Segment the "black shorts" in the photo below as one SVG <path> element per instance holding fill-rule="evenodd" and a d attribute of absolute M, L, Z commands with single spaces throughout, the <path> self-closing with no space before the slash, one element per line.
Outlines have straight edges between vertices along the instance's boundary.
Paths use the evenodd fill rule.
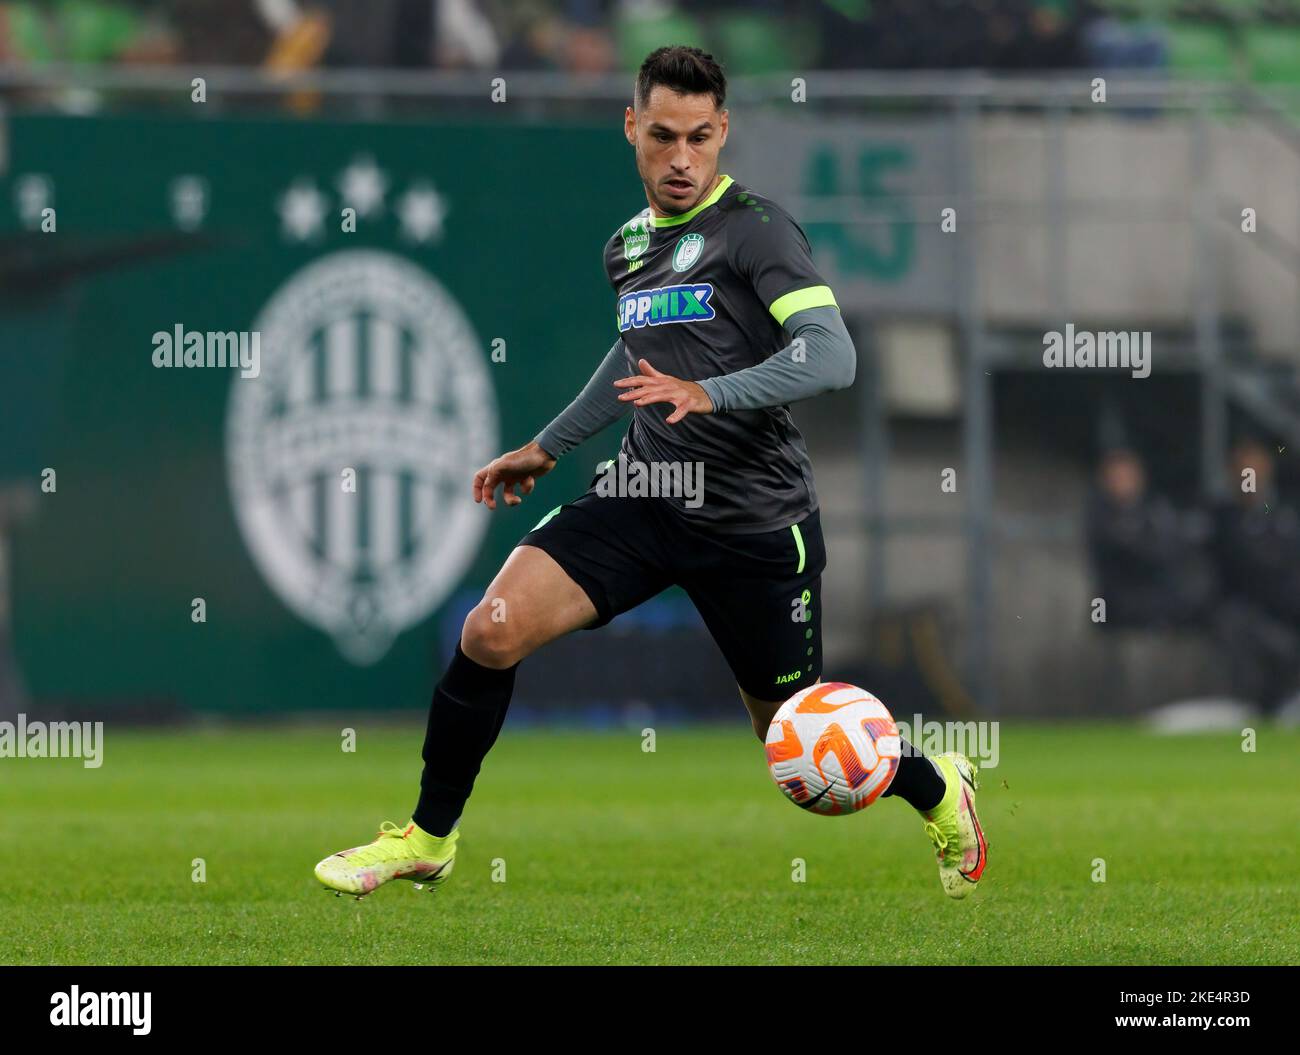
<path fill-rule="evenodd" d="M 783 700 L 822 676 L 820 578 L 827 560 L 818 511 L 814 511 L 797 524 L 760 534 L 710 534 L 684 520 L 659 498 L 602 496 L 591 491 L 553 510 L 519 541 L 544 550 L 583 589 L 597 610 L 597 620 L 584 629 L 594 629 L 674 585 L 682 587 L 694 603 L 743 691 L 762 700 Z"/>

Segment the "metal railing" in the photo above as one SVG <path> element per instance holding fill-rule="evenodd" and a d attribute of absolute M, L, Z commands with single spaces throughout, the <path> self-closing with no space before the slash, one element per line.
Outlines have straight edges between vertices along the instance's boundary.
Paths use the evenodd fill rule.
<path fill-rule="evenodd" d="M 187 103 L 193 78 L 203 78 L 210 98 L 283 95 L 306 92 L 337 99 L 377 98 L 463 101 L 479 99 L 490 103 L 495 81 L 505 82 L 509 98 L 550 102 L 626 102 L 632 93 L 631 74 L 582 75 L 510 69 L 475 71 L 322 68 L 289 72 L 272 71 L 259 67 L 206 65 L 128 66 L 75 64 L 19 65 L 0 63 L 0 90 L 86 91 L 176 98 Z M 801 79 L 812 101 L 933 103 L 948 107 L 964 103 L 1012 107 L 1093 106 L 1089 96 L 1093 75 L 1105 75 L 1109 106 L 1130 109 L 1196 107 L 1210 102 L 1266 115 L 1284 125 L 1300 103 L 1300 85 L 1270 87 L 1267 92 L 1247 83 L 1191 81 L 1156 73 L 1138 75 L 1128 71 L 1094 71 L 1078 69 L 1028 76 L 1005 76 L 976 71 L 835 71 L 795 70 L 782 74 L 734 77 L 728 84 L 729 100 L 738 104 L 790 101 L 793 79 Z"/>

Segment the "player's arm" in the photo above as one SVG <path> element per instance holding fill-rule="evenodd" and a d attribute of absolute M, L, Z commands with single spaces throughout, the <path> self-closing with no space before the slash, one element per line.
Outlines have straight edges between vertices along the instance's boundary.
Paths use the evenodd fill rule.
<path fill-rule="evenodd" d="M 793 337 L 792 343 L 759 364 L 731 374 L 701 380 L 699 384 L 709 397 L 715 412 L 749 410 L 786 404 L 850 386 L 854 381 L 856 369 L 856 349 L 837 308 L 831 305 L 801 309 L 786 318 L 784 325 Z"/>
<path fill-rule="evenodd" d="M 616 342 L 581 392 L 547 427 L 525 446 L 496 458 L 476 473 L 473 486 L 474 500 L 496 509 L 495 489 L 503 485 L 502 496 L 507 506 L 519 505 L 523 501 L 516 488 L 525 496 L 533 491 L 537 478 L 553 468 L 558 458 L 626 413 L 627 406 L 619 402 L 613 381 L 629 373 L 622 338 Z"/>
<path fill-rule="evenodd" d="M 727 255 L 732 270 L 749 284 L 774 319 L 793 337 L 792 343 L 751 368 L 700 381 L 718 412 L 755 409 L 782 405 L 852 385 L 856 369 L 856 352 L 832 292 L 816 268 L 806 236 L 791 216 L 773 203 L 765 202 L 763 207 L 743 206 L 730 215 L 727 227 Z"/>
<path fill-rule="evenodd" d="M 535 442 L 557 459 L 619 419 L 629 410 L 628 406 L 618 400 L 618 390 L 614 386 L 616 381 L 627 376 L 629 372 L 624 342 L 619 338 L 580 393 L 552 422 L 535 437 Z"/>
<path fill-rule="evenodd" d="M 620 398 L 639 406 L 657 402 L 673 402 L 675 409 L 665 420 L 671 425 L 689 413 L 717 413 L 780 406 L 852 385 L 856 369 L 856 349 L 836 306 L 819 306 L 796 311 L 784 320 L 793 342 L 760 364 L 740 371 L 694 382 L 686 381 L 660 373 L 644 360 L 639 363 L 641 375 L 614 383 L 627 390 Z"/>

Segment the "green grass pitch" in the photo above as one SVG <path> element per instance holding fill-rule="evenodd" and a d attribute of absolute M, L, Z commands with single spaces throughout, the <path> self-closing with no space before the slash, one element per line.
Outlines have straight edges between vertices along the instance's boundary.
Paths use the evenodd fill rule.
<path fill-rule="evenodd" d="M 906 804 L 886 799 L 847 819 L 810 817 L 785 802 L 766 774 L 761 747 L 746 727 L 660 727 L 655 753 L 642 752 L 640 733 L 507 730 L 486 764 L 465 817 L 456 873 L 436 895 L 394 882 L 360 903 L 324 894 L 311 873 L 326 853 L 369 840 L 381 820 L 406 820 L 418 780 L 422 727 L 357 726 L 357 753 L 342 752 L 338 727 L 161 733 L 107 731 L 102 769 L 85 769 L 79 760 L 0 760 L 0 962 L 29 964 L 898 963 L 1297 963 L 1300 953 L 1296 884 L 1300 868 L 1300 734 L 1261 727 L 1255 754 L 1231 734 L 1162 738 L 1119 726 L 1043 726 L 1003 722 L 999 767 L 983 772 L 980 811 L 991 845 L 991 863 L 978 892 L 962 903 L 945 899 L 920 821 Z M 195 857 L 206 862 L 206 883 L 190 879 Z M 791 881 L 795 858 L 806 861 L 806 882 Z M 1097 858 L 1105 861 L 1106 882 L 1092 881 Z"/>

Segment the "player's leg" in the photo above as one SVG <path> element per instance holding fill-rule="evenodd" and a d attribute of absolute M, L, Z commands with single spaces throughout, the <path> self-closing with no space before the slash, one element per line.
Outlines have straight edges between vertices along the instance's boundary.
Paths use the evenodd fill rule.
<path fill-rule="evenodd" d="M 658 565 L 641 506 L 637 499 L 602 498 L 590 492 L 548 514 L 521 541 L 465 621 L 455 654 L 434 695 L 424 746 L 420 797 L 411 818 L 419 830 L 440 838 L 453 835 L 481 765 L 500 732 L 511 697 L 518 663 L 539 648 L 577 629 L 599 626 L 666 588 L 668 580 Z"/>
<path fill-rule="evenodd" d="M 763 740 L 779 702 L 822 679 L 821 574 L 825 567 L 825 551 L 818 513 L 813 513 L 793 529 L 728 540 L 727 545 L 705 556 L 701 570 L 686 587 L 736 677 L 756 734 Z M 942 885 L 949 896 L 964 897 L 983 874 L 987 848 L 974 809 L 976 770 L 964 756 L 950 754 L 931 759 L 904 740 L 898 769 L 882 797 L 901 797 L 921 814 L 926 834 L 936 846 Z"/>
<path fill-rule="evenodd" d="M 881 797 L 897 796 L 924 813 L 941 804 L 947 785 L 939 765 L 905 740 L 901 740 L 903 754 L 893 780 Z M 754 731 L 759 740 L 765 742 L 770 724 L 785 700 L 766 700 L 755 697 L 738 685 L 739 692 L 750 716 Z M 818 678 L 807 685 L 819 684 L 822 678 Z M 900 785 L 900 774 L 904 778 Z"/>
<path fill-rule="evenodd" d="M 596 621 L 598 613 L 595 606 L 581 586 L 544 549 L 521 543 L 512 552 L 485 592 L 484 597 L 465 619 L 459 644 L 466 655 L 485 667 L 500 669 L 514 666 L 543 645 Z"/>
<path fill-rule="evenodd" d="M 764 700 L 756 697 L 747 692 L 738 683 L 737 687 L 750 718 L 755 734 L 761 742 L 765 742 L 769 726 L 776 712 L 786 700 Z"/>
<path fill-rule="evenodd" d="M 825 567 L 825 547 L 817 512 L 793 528 L 734 540 L 716 566 L 687 589 L 732 669 L 758 738 L 764 741 L 774 712 L 794 693 L 822 680 L 821 616 L 821 573 Z M 897 796 L 922 812 L 938 807 L 947 791 L 944 776 L 919 750 L 904 742 L 902 758 L 891 784 L 881 797 Z"/>
<path fill-rule="evenodd" d="M 549 513 L 521 541 L 465 621 L 456 649 L 433 695 L 424 744 L 420 797 L 406 826 L 386 825 L 372 844 L 328 857 L 317 866 L 317 877 L 333 890 L 363 895 L 392 878 L 416 879 L 436 887 L 450 875 L 459 835 L 459 820 L 483 761 L 502 728 L 520 660 L 547 643 L 574 630 L 599 626 L 669 586 L 654 526 L 637 499 L 602 498 L 590 493 Z"/>
<path fill-rule="evenodd" d="M 925 833 L 935 846 L 941 882 L 946 893 L 955 898 L 965 897 L 980 880 L 987 860 L 987 847 L 975 808 L 975 792 L 977 788 L 977 768 L 962 755 L 950 752 L 931 759 L 903 739 L 899 764 L 894 777 L 882 797 L 897 796 L 912 805 L 922 816 Z M 771 721 L 785 700 L 762 699 L 738 686 L 757 737 L 765 742 Z M 738 666 L 753 666 L 755 659 L 742 657 L 736 661 Z M 815 594 L 820 588 L 820 582 L 814 582 L 808 589 Z M 815 646 L 813 655 L 820 656 L 820 646 Z M 801 687 L 819 683 L 820 677 Z"/>
<path fill-rule="evenodd" d="M 545 644 L 597 620 L 597 610 L 587 595 L 551 555 L 536 546 L 520 544 L 512 552 L 474 609 L 467 615 L 455 651 L 433 695 L 422 753 L 424 763 L 420 796 L 411 818 L 419 829 L 441 839 L 449 835 L 456 826 L 480 768 L 500 732 L 513 692 L 517 667 L 522 660 Z"/>
<path fill-rule="evenodd" d="M 940 879 L 945 893 L 954 898 L 963 898 L 971 892 L 982 876 L 987 863 L 987 843 L 976 812 L 975 793 L 978 788 L 977 767 L 963 755 L 955 752 L 946 752 L 931 760 L 944 779 L 944 796 L 932 809 L 920 811 L 924 822 L 924 831 L 935 847 Z"/>
<path fill-rule="evenodd" d="M 407 878 L 436 887 L 448 878 L 454 866 L 458 832 L 455 828 L 483 761 L 500 732 L 513 690 L 517 663 L 540 646 L 596 620 L 598 612 L 584 591 L 547 552 L 534 546 L 520 545 L 514 550 L 488 588 L 482 601 L 467 615 L 455 651 L 434 692 L 426 728 L 420 796 L 410 821 L 402 827 L 385 822 L 374 842 L 329 856 L 317 865 L 316 876 L 328 889 L 361 897 L 394 878 Z"/>

